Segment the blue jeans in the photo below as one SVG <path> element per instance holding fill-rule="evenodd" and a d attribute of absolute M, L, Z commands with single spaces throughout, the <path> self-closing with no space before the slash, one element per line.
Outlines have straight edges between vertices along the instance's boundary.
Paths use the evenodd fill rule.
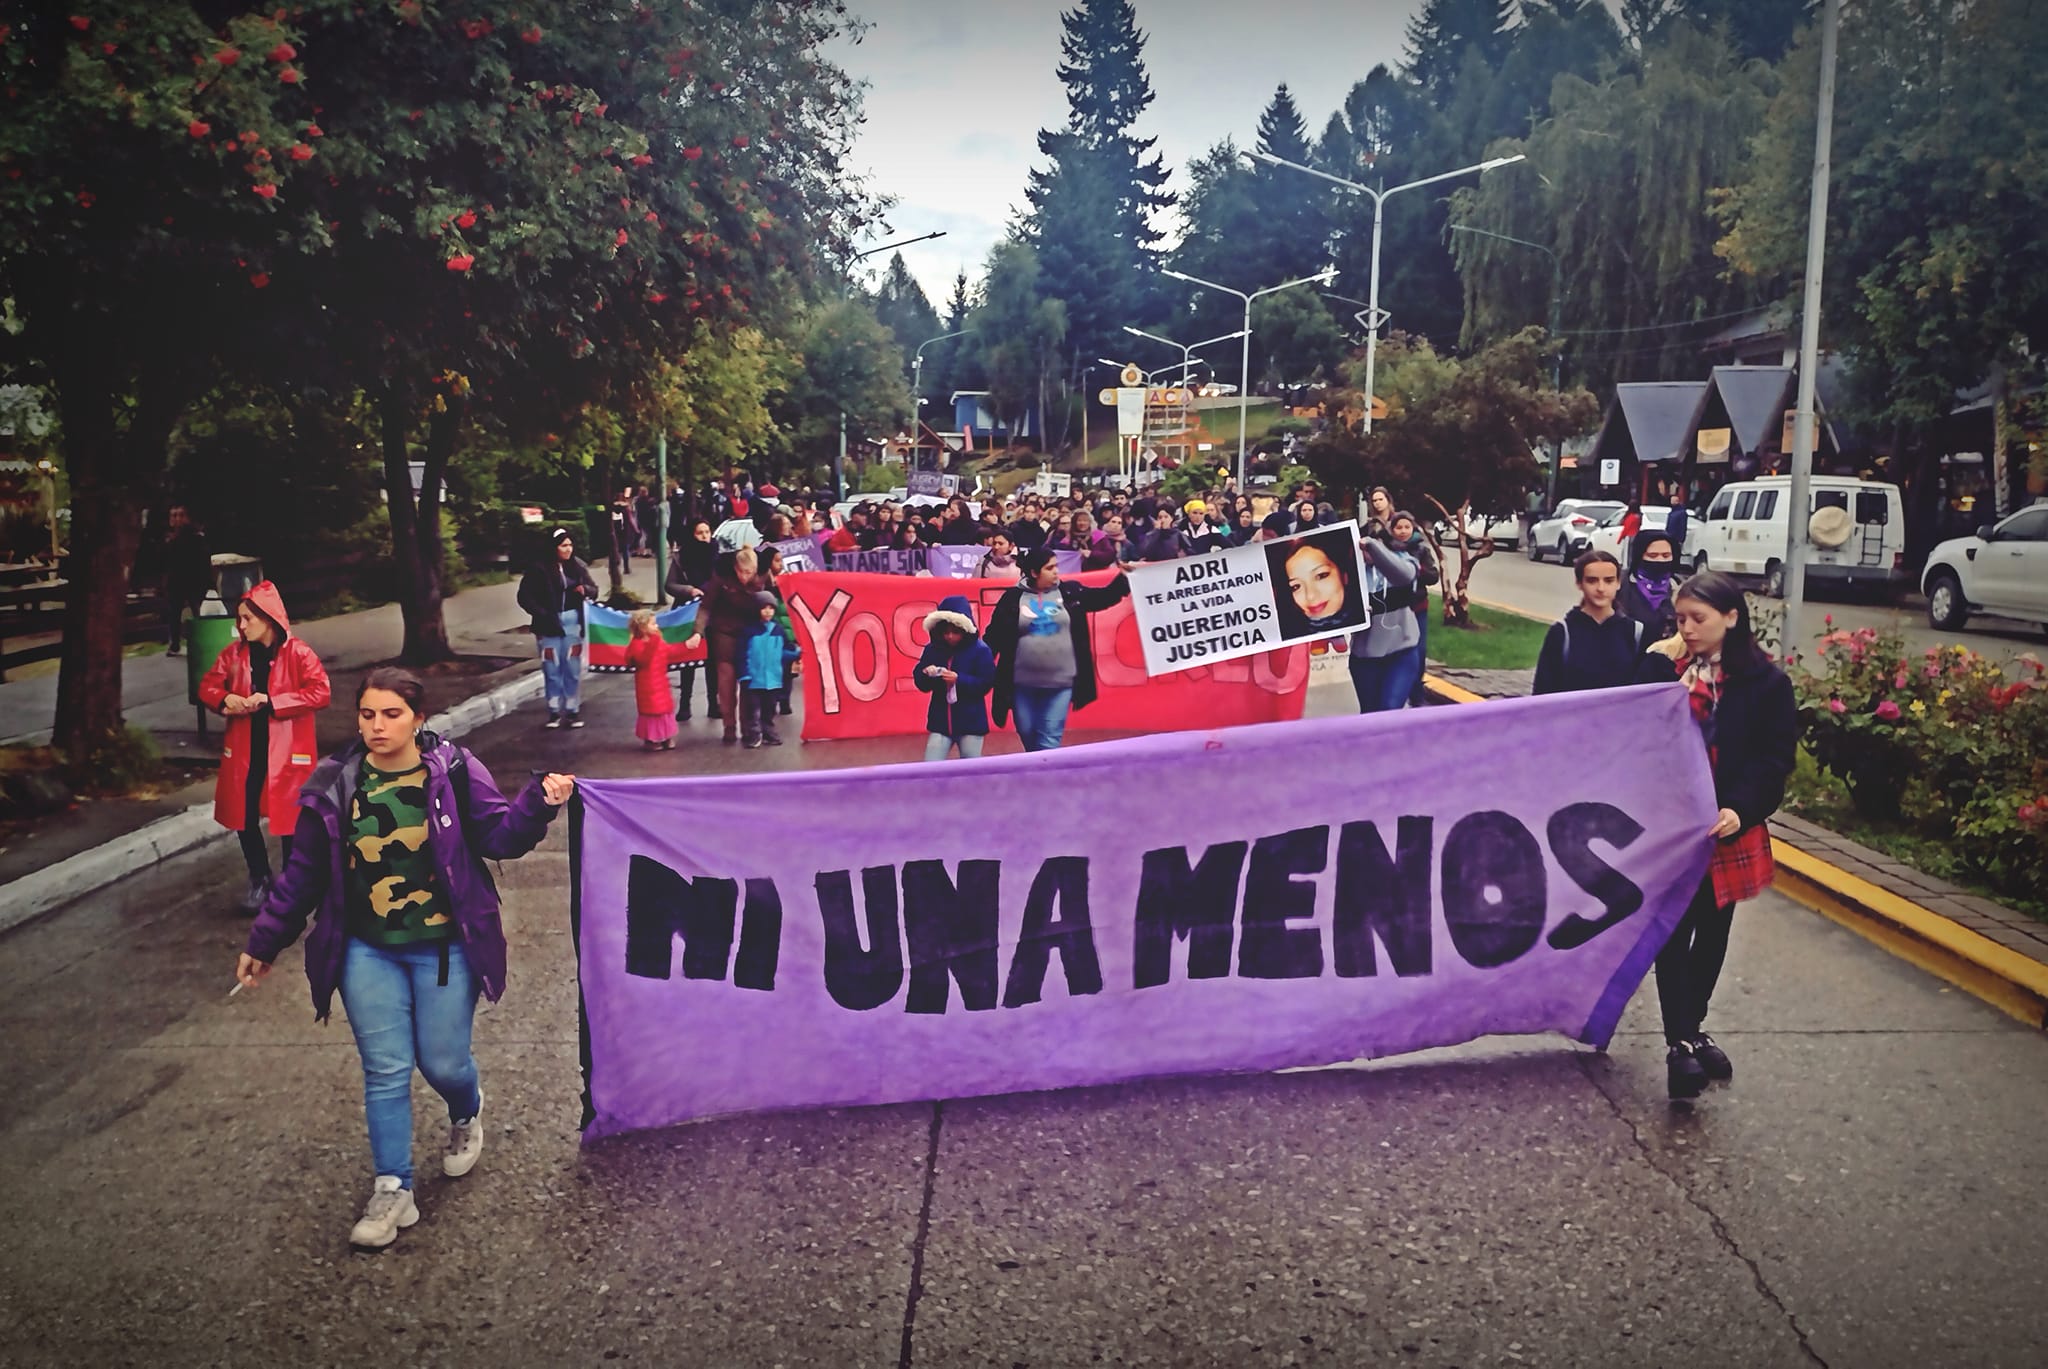
<path fill-rule="evenodd" d="M 547 703 L 550 713 L 578 711 L 585 650 L 582 618 L 564 618 L 564 627 L 570 630 L 567 636 L 538 638 Z"/>
<path fill-rule="evenodd" d="M 966 759 L 979 758 L 984 754 L 985 736 L 977 734 L 954 737 L 938 733 L 928 733 L 924 759 L 928 762 L 944 761 L 953 747 L 957 744 L 961 758 Z"/>
<path fill-rule="evenodd" d="M 447 983 L 439 984 L 441 947 L 435 943 L 384 948 L 350 937 L 340 989 L 346 1014 L 358 1045 L 365 1076 L 365 1111 L 375 1175 L 394 1175 L 409 1189 L 413 1178 L 411 1080 L 415 1066 L 447 1104 L 451 1122 L 476 1117 L 480 1103 L 477 1066 L 471 1051 L 471 1030 L 480 984 L 471 972 L 459 941 L 447 942 Z"/>
<path fill-rule="evenodd" d="M 1027 752 L 1057 749 L 1061 746 L 1072 699 L 1072 687 L 1046 688 L 1019 685 L 1015 687 L 1012 707 L 1016 730 Z"/>
<path fill-rule="evenodd" d="M 1396 710 L 1407 706 L 1422 674 L 1423 666 L 1422 648 L 1418 645 L 1381 657 L 1369 658 L 1362 655 L 1356 645 L 1350 655 L 1349 668 L 1361 713 Z"/>

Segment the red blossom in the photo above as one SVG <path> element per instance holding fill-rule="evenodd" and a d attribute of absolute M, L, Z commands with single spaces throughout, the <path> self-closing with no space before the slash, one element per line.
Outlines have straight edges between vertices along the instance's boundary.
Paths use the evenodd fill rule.
<path fill-rule="evenodd" d="M 749 146 L 750 141 L 747 135 L 742 134 L 734 136 L 732 143 L 735 148 L 744 149 Z"/>
<path fill-rule="evenodd" d="M 616 231 L 615 240 L 615 246 L 624 246 L 628 241 L 628 233 L 623 227 Z"/>
<path fill-rule="evenodd" d="M 469 19 L 461 22 L 460 27 L 465 36 L 472 41 L 479 39 L 489 33 L 493 27 L 488 19 Z"/>
<path fill-rule="evenodd" d="M 96 200 L 94 192 L 87 190 L 82 190 L 77 193 L 76 199 L 78 204 L 84 208 L 92 208 Z"/>
<path fill-rule="evenodd" d="M 195 139 L 202 139 L 208 136 L 212 130 L 210 124 L 202 120 L 194 119 L 188 125 L 188 134 Z"/>
<path fill-rule="evenodd" d="M 238 140 L 245 145 L 256 145 L 260 140 L 260 135 L 254 131 L 244 131 L 238 134 Z"/>
<path fill-rule="evenodd" d="M 279 72 L 278 78 L 281 83 L 290 84 L 297 84 L 302 80 L 302 74 L 295 68 L 287 67 Z"/>
<path fill-rule="evenodd" d="M 310 138 L 318 138 L 324 136 L 324 131 L 318 124 L 309 124 L 306 130 L 306 136 Z"/>
<path fill-rule="evenodd" d="M 525 43 L 537 45 L 542 41 L 542 29 L 537 25 L 531 25 L 522 31 L 520 36 Z"/>
<path fill-rule="evenodd" d="M 74 29 L 83 32 L 89 29 L 92 21 L 89 17 L 75 15 L 70 17 L 69 22 Z"/>
<path fill-rule="evenodd" d="M 100 47 L 104 55 L 112 55 L 116 50 L 117 45 L 111 41 L 104 41 Z"/>
<path fill-rule="evenodd" d="M 270 282 L 270 278 L 267 273 L 259 271 L 252 274 L 249 278 L 252 287 L 259 289 L 266 288 Z"/>
<path fill-rule="evenodd" d="M 240 50 L 230 46 L 218 49 L 212 57 L 215 62 L 225 67 L 233 67 L 242 58 Z"/>
<path fill-rule="evenodd" d="M 684 148 L 683 153 L 684 157 L 688 160 L 693 161 L 699 160 L 702 155 L 702 151 L 701 147 L 693 146 Z"/>
<path fill-rule="evenodd" d="M 311 159 L 315 153 L 311 147 L 303 143 L 297 143 L 291 149 L 289 153 L 290 158 L 295 161 L 305 161 Z"/>
<path fill-rule="evenodd" d="M 469 271 L 474 263 L 473 255 L 465 253 L 449 257 L 446 262 L 446 269 L 452 272 L 462 273 Z"/>
<path fill-rule="evenodd" d="M 260 197 L 267 200 L 274 199 L 278 193 L 276 185 L 271 184 L 259 184 L 252 187 L 254 193 Z"/>
<path fill-rule="evenodd" d="M 649 303 L 657 305 L 665 302 L 669 296 L 665 293 L 661 292 L 654 292 L 647 297 Z"/>
<path fill-rule="evenodd" d="M 477 220 L 475 211 L 466 209 L 454 218 L 453 222 L 462 229 L 473 227 Z"/>
<path fill-rule="evenodd" d="M 281 41 L 269 52 L 268 56 L 271 61 L 279 63 L 291 62 L 298 54 L 297 49 L 288 42 Z"/>
<path fill-rule="evenodd" d="M 655 211 L 649 210 L 644 215 L 644 221 L 659 224 L 659 216 Z"/>
<path fill-rule="evenodd" d="M 653 159 L 651 155 L 643 154 L 634 156 L 630 160 L 632 165 L 639 167 L 644 167 L 652 164 Z"/>

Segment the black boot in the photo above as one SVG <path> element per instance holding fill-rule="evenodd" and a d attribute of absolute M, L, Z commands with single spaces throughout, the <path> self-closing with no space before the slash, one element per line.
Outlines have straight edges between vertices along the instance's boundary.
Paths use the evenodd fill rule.
<path fill-rule="evenodd" d="M 1700 1033 L 1693 1037 L 1689 1044 L 1707 1079 L 1719 1082 L 1731 1082 L 1733 1073 L 1732 1065 L 1726 1053 L 1706 1033 Z"/>
<path fill-rule="evenodd" d="M 1695 1099 L 1702 1093 L 1707 1081 L 1706 1071 L 1688 1043 L 1670 1046 L 1667 1055 L 1668 1093 L 1670 1100 L 1678 1101 Z"/>

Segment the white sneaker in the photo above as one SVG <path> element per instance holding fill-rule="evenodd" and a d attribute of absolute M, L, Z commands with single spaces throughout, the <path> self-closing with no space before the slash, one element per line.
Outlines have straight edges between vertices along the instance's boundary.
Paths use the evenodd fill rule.
<path fill-rule="evenodd" d="M 463 1121 L 451 1123 L 446 1150 L 443 1159 L 444 1175 L 453 1178 L 462 1177 L 472 1170 L 480 1157 L 484 1141 L 480 1120 L 481 1094 L 479 1090 L 478 1115 Z"/>
<path fill-rule="evenodd" d="M 393 1243 L 399 1229 L 411 1226 L 419 1220 L 419 1213 L 411 1190 L 402 1187 L 397 1176 L 384 1175 L 376 1177 L 372 1194 L 362 1217 L 352 1228 L 349 1239 L 352 1245 L 364 1248 L 382 1248 Z"/>

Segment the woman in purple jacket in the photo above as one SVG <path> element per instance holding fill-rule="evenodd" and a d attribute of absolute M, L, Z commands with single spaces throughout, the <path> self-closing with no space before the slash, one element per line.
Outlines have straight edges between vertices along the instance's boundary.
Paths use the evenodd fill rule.
<path fill-rule="evenodd" d="M 424 686 L 409 672 L 382 667 L 367 674 L 356 695 L 360 740 L 320 763 L 302 791 L 291 856 L 251 929 L 235 973 L 241 987 L 255 988 L 314 915 L 304 954 L 317 1020 L 326 1020 L 337 987 L 359 1047 L 365 1075 L 365 1110 L 375 1174 L 371 1198 L 349 1237 L 357 1247 L 382 1248 L 419 1218 L 413 1195 L 411 1079 L 415 1066 L 447 1103 L 451 1124 L 442 1172 L 458 1178 L 473 1169 L 482 1149 L 478 1071 L 471 1049 L 471 1027 L 479 991 L 496 1001 L 505 987 L 506 951 L 497 893 L 483 862 L 523 856 L 542 840 L 552 816 L 573 794 L 574 776 L 549 773 L 508 805 L 483 765 L 465 750 L 424 730 Z"/>

